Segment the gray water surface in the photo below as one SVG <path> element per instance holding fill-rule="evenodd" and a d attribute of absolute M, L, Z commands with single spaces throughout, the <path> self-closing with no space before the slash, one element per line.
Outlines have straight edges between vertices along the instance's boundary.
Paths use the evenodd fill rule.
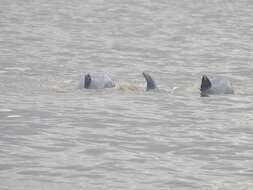
<path fill-rule="evenodd" d="M 0 190 L 31 190 L 50 189 L 54 190 L 107 189 L 224 189 L 247 190 L 253 189 L 253 36 L 253 2 L 249 0 L 230 1 L 226 0 L 155 0 L 120 0 L 72 0 L 22 0 L 0 0 L 0 7 Z M 81 75 L 91 71 L 101 71 L 109 73 L 117 84 L 134 84 L 144 89 L 145 81 L 141 74 L 144 71 L 150 73 L 156 81 L 160 91 L 148 92 L 142 90 L 132 91 L 115 89 L 97 90 L 81 90 L 77 88 Z M 199 87 L 202 74 L 224 76 L 231 79 L 236 94 L 205 97 L 199 97 Z"/>

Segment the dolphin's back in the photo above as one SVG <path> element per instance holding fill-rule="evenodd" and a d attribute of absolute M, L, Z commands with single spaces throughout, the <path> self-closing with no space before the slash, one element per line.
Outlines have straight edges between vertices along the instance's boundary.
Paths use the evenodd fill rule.
<path fill-rule="evenodd" d="M 212 81 L 212 86 L 211 90 L 215 93 L 220 94 L 230 94 L 234 92 L 233 89 L 231 82 L 227 79 L 223 78 L 214 78 Z"/>
<path fill-rule="evenodd" d="M 231 83 L 228 79 L 220 77 L 212 77 L 214 78 L 209 78 L 211 82 L 211 86 L 206 92 L 209 94 L 233 94 L 234 92 L 233 87 Z"/>

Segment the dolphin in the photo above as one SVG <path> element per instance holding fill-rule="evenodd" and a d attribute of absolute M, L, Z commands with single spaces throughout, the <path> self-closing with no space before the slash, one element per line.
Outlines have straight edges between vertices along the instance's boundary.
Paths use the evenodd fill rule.
<path fill-rule="evenodd" d="M 201 86 L 200 88 L 201 96 L 206 96 L 216 94 L 233 94 L 234 92 L 231 82 L 227 79 L 222 77 L 208 77 L 205 75 L 203 75 L 202 78 Z"/>
<path fill-rule="evenodd" d="M 144 77 L 146 80 L 147 86 L 146 87 L 146 91 L 154 90 L 157 89 L 155 81 L 154 81 L 150 75 L 144 72 L 142 73 Z"/>
<path fill-rule="evenodd" d="M 83 76 L 79 84 L 79 88 L 91 89 L 95 89 L 112 88 L 116 87 L 116 85 L 112 79 L 107 74 L 103 73 L 88 73 Z M 154 81 L 150 75 L 144 72 L 142 73 L 146 81 L 146 91 L 157 89 L 155 81 Z M 125 90 L 135 91 L 141 88 L 134 85 L 129 84 L 127 84 L 123 85 L 117 85 L 118 89 Z"/>
<path fill-rule="evenodd" d="M 79 88 L 92 89 L 96 89 L 111 88 L 115 87 L 115 84 L 113 80 L 105 73 L 89 73 L 85 75 L 84 75 L 81 80 L 79 86 Z"/>

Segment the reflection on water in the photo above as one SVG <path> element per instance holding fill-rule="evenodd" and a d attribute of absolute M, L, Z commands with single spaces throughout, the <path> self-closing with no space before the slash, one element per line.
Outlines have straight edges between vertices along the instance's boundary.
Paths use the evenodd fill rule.
<path fill-rule="evenodd" d="M 253 105 L 252 68 L 253 54 L 252 35 L 253 3 L 240 0 L 235 2 L 207 0 L 202 2 L 190 1 L 121 1 L 59 1 L 11 1 L 3 0 L 0 4 L 0 121 L 0 185 L 2 189 L 150 189 L 252 189 L 253 140 L 252 115 Z M 117 89 L 93 90 L 81 90 L 77 88 L 81 75 L 91 71 L 103 71 L 109 73 L 117 84 L 131 84 L 145 88 L 145 81 L 142 75 L 143 70 L 150 73 L 156 81 L 159 91 L 153 92 L 121 90 Z M 227 95 L 200 97 L 199 88 L 202 74 L 213 74 L 227 77 L 232 81 L 236 95 Z"/>

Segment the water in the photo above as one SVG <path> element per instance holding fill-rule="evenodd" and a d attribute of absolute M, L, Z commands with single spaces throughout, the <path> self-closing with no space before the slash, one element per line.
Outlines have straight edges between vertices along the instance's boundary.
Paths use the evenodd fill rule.
<path fill-rule="evenodd" d="M 69 190 L 92 189 L 253 189 L 253 84 L 253 53 L 253 3 L 248 0 L 229 1 L 223 0 L 177 0 L 138 1 L 124 0 L 120 1 L 112 0 L 73 1 L 61 0 L 23 0 L 1 0 L 0 5 L 0 174 L 0 186 L 1 190 L 64 189 Z M 103 71 L 109 73 L 118 84 L 134 84 L 141 87 L 145 87 L 145 81 L 141 74 L 144 71 L 151 73 L 161 91 L 156 92 L 132 91 L 124 91 L 115 89 L 99 90 L 77 90 L 77 86 L 81 75 L 90 71 Z M 225 76 L 232 81 L 235 91 L 234 95 L 211 96 L 204 98 L 199 95 L 200 81 L 202 74 Z"/>

